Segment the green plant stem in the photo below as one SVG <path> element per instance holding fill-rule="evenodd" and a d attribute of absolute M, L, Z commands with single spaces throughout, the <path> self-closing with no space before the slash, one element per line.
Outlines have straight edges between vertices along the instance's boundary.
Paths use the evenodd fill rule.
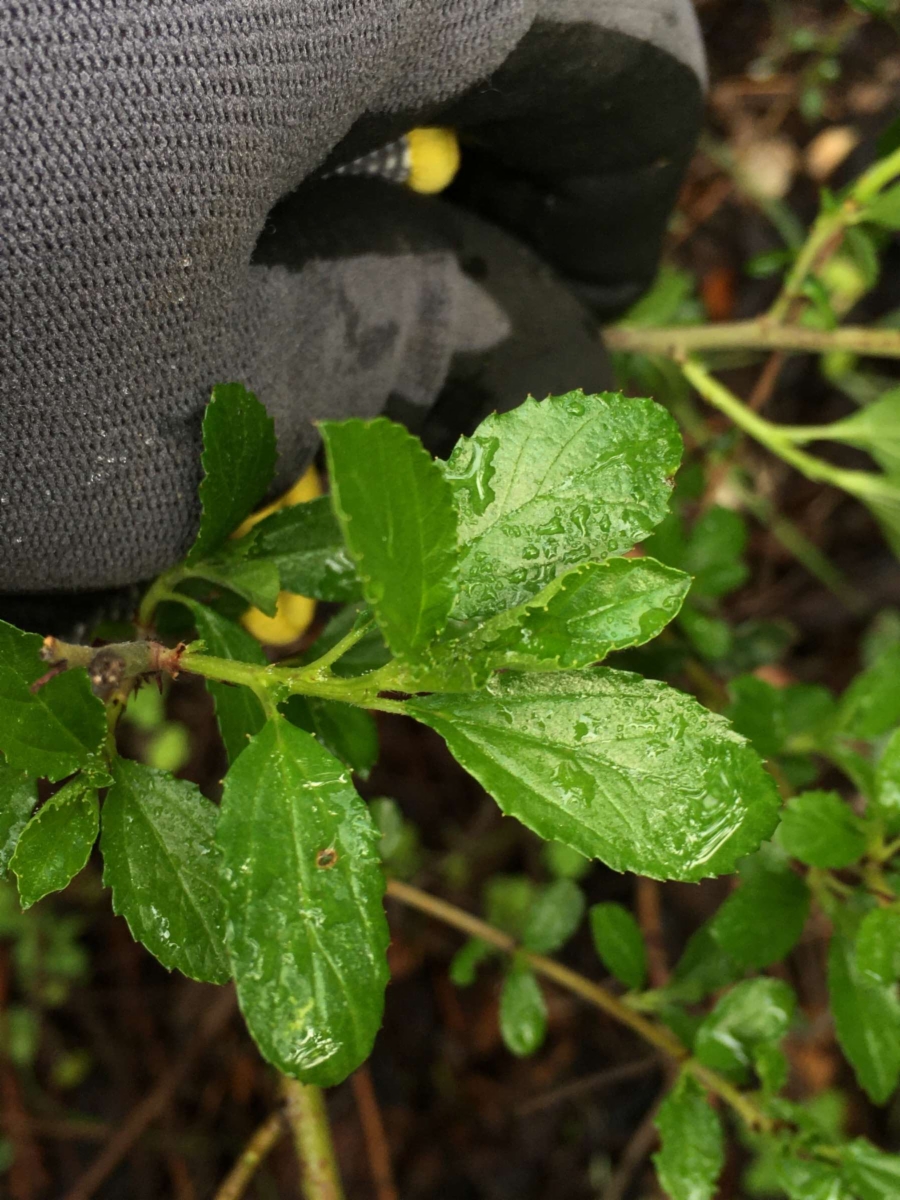
<path fill-rule="evenodd" d="M 214 1200 L 239 1200 L 244 1194 L 259 1166 L 283 1134 L 285 1129 L 284 1116 L 281 1111 L 277 1111 L 258 1127 L 248 1142 L 229 1174 L 215 1194 Z"/>
<path fill-rule="evenodd" d="M 843 574 L 819 548 L 800 529 L 793 521 L 783 516 L 769 499 L 753 490 L 742 478 L 739 471 L 733 470 L 729 477 L 729 482 L 736 490 L 744 507 L 758 521 L 771 532 L 772 536 L 784 546 L 809 573 L 832 592 L 851 613 L 864 611 L 867 603 L 864 595 L 851 585 Z"/>
<path fill-rule="evenodd" d="M 796 468 L 811 481 L 830 484 L 861 498 L 880 499 L 897 503 L 897 489 L 883 476 L 874 472 L 839 468 L 801 450 L 795 446 L 791 437 L 783 434 L 781 428 L 756 414 L 729 389 L 712 375 L 698 360 L 688 358 L 682 365 L 683 374 L 705 400 L 727 416 L 736 425 L 777 456 Z"/>
<path fill-rule="evenodd" d="M 840 244 L 847 229 L 858 222 L 866 207 L 900 172 L 900 150 L 896 150 L 869 168 L 851 185 L 840 204 L 833 208 L 822 210 L 813 225 L 805 243 L 788 274 L 781 291 L 767 314 L 767 321 L 778 323 L 788 319 L 796 302 L 802 299 L 804 286 L 808 277 L 829 257 Z"/>
<path fill-rule="evenodd" d="M 266 667 L 212 656 L 188 648 L 181 654 L 179 669 L 213 679 L 249 687 L 260 695 L 267 695 L 267 704 L 276 704 L 292 694 L 308 695 L 388 712 L 404 713 L 404 703 L 379 697 L 380 685 L 375 672 L 368 676 L 343 678 L 314 670 L 317 664 L 299 669 L 281 667 L 275 664 Z"/>
<path fill-rule="evenodd" d="M 512 937 L 452 904 L 401 881 L 390 879 L 387 884 L 387 895 L 456 928 L 469 936 L 481 939 L 507 954 L 514 954 L 529 965 L 535 972 L 585 1000 L 630 1029 L 672 1059 L 731 1107 L 751 1130 L 770 1132 L 774 1123 L 752 1097 L 744 1094 L 721 1075 L 690 1057 L 689 1051 L 669 1029 L 644 1017 L 608 990 L 550 958 L 520 948 Z"/>
<path fill-rule="evenodd" d="M 873 357 L 900 358 L 900 331 L 848 326 L 830 330 L 824 330 L 774 323 L 771 315 L 750 320 L 699 325 L 650 328 L 624 325 L 604 329 L 604 341 L 613 350 L 658 355 L 678 359 L 695 352 L 733 350 L 779 350 L 798 353 L 825 353 L 836 349 Z"/>
<path fill-rule="evenodd" d="M 342 657 L 372 629 L 374 622 L 374 617 L 370 617 L 359 622 L 341 639 L 324 654 L 305 669 L 314 678 L 330 676 L 330 666 Z"/>
<path fill-rule="evenodd" d="M 285 1116 L 292 1133 L 298 1159 L 301 1165 L 303 1195 L 306 1200 L 343 1200 L 344 1195 L 339 1176 L 323 1094 L 318 1087 L 303 1084 L 285 1076 L 282 1081 L 282 1090 L 285 1100 Z"/>
<path fill-rule="evenodd" d="M 181 564 L 163 573 L 155 579 L 142 598 L 136 619 L 138 629 L 145 632 L 152 629 L 156 610 L 159 604 L 166 600 L 180 600 L 174 590 L 177 585 L 192 574 L 190 570 Z"/>

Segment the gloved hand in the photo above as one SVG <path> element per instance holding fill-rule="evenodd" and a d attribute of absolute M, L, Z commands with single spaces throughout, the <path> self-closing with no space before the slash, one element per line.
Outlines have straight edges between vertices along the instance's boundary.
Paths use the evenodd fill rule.
<path fill-rule="evenodd" d="M 412 421 L 439 447 L 492 408 L 578 386 L 595 390 L 608 382 L 592 314 L 617 311 L 639 295 L 654 273 L 662 232 L 698 128 L 703 76 L 702 50 L 690 0 L 366 0 L 352 5 L 311 0 L 97 1 L 40 0 L 28 5 L 0 0 L 0 85 L 5 113 L 0 138 L 0 594 L 114 588 L 151 577 L 183 555 L 196 529 L 200 419 L 213 384 L 237 378 L 257 393 L 275 419 L 280 451 L 279 488 L 295 480 L 315 450 L 312 419 L 392 412 Z M 445 198 L 421 195 L 392 182 L 339 170 L 420 125 L 451 127 L 462 144 L 462 170 Z M 583 292 L 580 300 L 559 281 L 561 274 Z"/>

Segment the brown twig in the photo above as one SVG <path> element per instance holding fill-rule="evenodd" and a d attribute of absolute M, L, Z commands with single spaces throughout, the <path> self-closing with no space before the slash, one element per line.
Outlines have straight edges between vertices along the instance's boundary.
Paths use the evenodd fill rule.
<path fill-rule="evenodd" d="M 182 1056 L 158 1082 L 151 1092 L 131 1112 L 101 1152 L 65 1196 L 63 1200 L 88 1200 L 117 1166 L 150 1123 L 160 1116 L 190 1072 L 201 1053 L 226 1027 L 236 1010 L 236 997 L 231 986 L 225 988 L 206 1012 L 192 1041 Z"/>
<path fill-rule="evenodd" d="M 669 981 L 669 971 L 663 934 L 660 886 L 658 881 L 641 876 L 636 877 L 636 909 L 637 919 L 643 934 L 647 950 L 649 982 L 654 989 L 664 988 Z"/>
<path fill-rule="evenodd" d="M 599 1091 L 641 1076 L 660 1066 L 662 1060 L 656 1054 L 646 1056 L 633 1062 L 605 1069 L 572 1081 L 536 1096 L 517 1107 L 515 1111 L 516 1116 L 522 1118 L 554 1106 L 559 1103 L 593 1092 Z"/>
<path fill-rule="evenodd" d="M 394 1179 L 390 1151 L 378 1103 L 367 1064 L 363 1064 L 350 1078 L 363 1132 L 373 1182 L 377 1200 L 400 1200 Z"/>
<path fill-rule="evenodd" d="M 259 1166 L 284 1133 L 286 1127 L 283 1112 L 279 1110 L 270 1115 L 256 1130 L 246 1145 L 231 1171 L 215 1194 L 214 1200 L 240 1200 Z"/>
<path fill-rule="evenodd" d="M 388 879 L 386 891 L 388 895 L 457 929 L 471 937 L 480 938 L 507 954 L 515 954 L 538 974 L 591 1004 L 630 1029 L 692 1075 L 703 1087 L 722 1098 L 751 1130 L 770 1131 L 774 1123 L 753 1098 L 744 1093 L 723 1076 L 691 1057 L 686 1047 L 667 1027 L 642 1015 L 605 988 L 553 959 L 524 949 L 511 936 L 444 900 L 396 879 Z"/>
<path fill-rule="evenodd" d="M 655 1125 L 655 1118 L 669 1085 L 670 1079 L 627 1143 L 616 1168 L 603 1194 L 603 1200 L 623 1200 L 637 1171 L 655 1146 L 658 1136 Z"/>

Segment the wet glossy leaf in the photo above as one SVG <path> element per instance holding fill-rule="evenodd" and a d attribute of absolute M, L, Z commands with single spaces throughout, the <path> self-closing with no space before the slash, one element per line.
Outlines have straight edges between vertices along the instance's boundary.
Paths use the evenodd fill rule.
<path fill-rule="evenodd" d="M 538 895 L 527 917 L 522 939 L 524 947 L 532 952 L 544 954 L 553 953 L 568 941 L 578 927 L 584 912 L 585 903 L 582 891 L 572 880 L 560 879 L 545 887 Z"/>
<path fill-rule="evenodd" d="M 368 1055 L 380 1023 L 387 975 L 386 954 L 388 930 L 381 902 L 384 882 L 378 856 L 378 832 L 343 767 L 312 736 L 279 716 L 269 721 L 229 771 L 225 784 L 218 835 L 225 862 L 229 944 L 240 1003 L 249 1027 L 264 1056 L 285 1073 L 326 1086 L 341 1081 Z"/>
<path fill-rule="evenodd" d="M 763 1044 L 778 1042 L 788 1031 L 796 1005 L 794 994 L 788 985 L 777 979 L 758 977 L 737 984 L 721 998 L 700 1026 L 694 1047 L 696 1056 L 706 1065 L 738 1080 L 746 1079 L 758 1049 Z"/>
<path fill-rule="evenodd" d="M 857 862 L 865 853 L 867 841 L 865 827 L 842 798 L 836 792 L 810 791 L 791 798 L 786 805 L 778 832 L 778 840 L 787 853 L 807 865 L 823 868 L 842 868 Z"/>
<path fill-rule="evenodd" d="M 265 721 L 264 713 L 257 697 L 249 688 L 207 679 L 206 686 L 214 701 L 217 719 L 229 762 L 233 762 L 246 746 L 249 738 L 261 729 Z M 191 611 L 198 637 L 205 643 L 206 652 L 216 657 L 264 666 L 268 662 L 259 643 L 244 629 L 209 607 L 185 597 L 181 600 Z"/>
<path fill-rule="evenodd" d="M 774 827 L 779 803 L 776 789 L 752 749 L 721 718 L 704 710 L 696 701 L 659 683 L 627 673 L 602 668 L 556 675 L 500 675 L 482 692 L 471 696 L 437 695 L 408 701 L 407 711 L 442 734 L 455 758 L 494 796 L 501 808 L 546 839 L 562 841 L 590 857 L 598 857 L 617 870 L 629 870 L 654 877 L 691 880 L 732 870 L 737 860 L 756 848 Z"/>
<path fill-rule="evenodd" d="M 10 865 L 17 878 L 21 906 L 26 909 L 51 892 L 62 890 L 86 864 L 99 830 L 99 811 L 96 791 L 81 776 L 77 776 L 47 801 L 23 829 Z"/>
<path fill-rule="evenodd" d="M 223 940 L 225 916 L 218 855 L 214 840 L 218 811 L 193 784 L 129 760 L 117 759 L 113 769 L 114 782 L 103 803 L 100 844 L 104 861 L 104 883 L 112 889 L 113 910 L 125 918 L 134 937 L 143 944 L 169 969 L 175 968 L 191 978 L 221 983 L 229 978 L 230 970 Z"/>
<path fill-rule="evenodd" d="M 557 577 L 532 600 L 491 618 L 465 636 L 441 644 L 429 653 L 426 664 L 413 666 L 396 679 L 401 691 L 470 691 L 479 688 L 494 670 L 549 671 L 585 667 L 604 658 L 613 651 L 645 643 L 659 634 L 677 613 L 690 586 L 690 577 L 650 559 L 618 559 L 603 564 L 587 563 Z"/>
<path fill-rule="evenodd" d="M 896 833 L 900 828 L 900 728 L 891 737 L 883 751 L 875 772 L 874 786 L 871 792 L 870 807 L 882 818 L 889 832 Z"/>
<path fill-rule="evenodd" d="M 662 407 L 649 400 L 629 399 L 611 393 L 595 396 L 574 392 L 539 402 L 529 399 L 512 411 L 486 418 L 471 438 L 462 438 L 444 468 L 452 486 L 459 514 L 459 534 L 463 550 L 454 615 L 462 619 L 483 618 L 523 603 L 569 566 L 619 555 L 641 541 L 666 514 L 670 491 L 668 481 L 679 465 L 682 443 L 674 421 Z"/>
<path fill-rule="evenodd" d="M 296 695 L 291 697 L 282 710 L 289 721 L 317 737 L 321 744 L 343 763 L 363 778 L 367 777 L 379 755 L 379 744 L 377 728 L 371 715 L 364 710 L 343 703 Z"/>
<path fill-rule="evenodd" d="M 878 984 L 891 984 L 900 979 L 900 908 L 874 908 L 863 917 L 858 930 L 856 943 L 857 965 L 862 976 Z"/>
<path fill-rule="evenodd" d="M 537 978 L 531 970 L 522 965 L 514 965 L 505 977 L 501 994 L 499 1015 L 501 1035 L 506 1046 L 514 1054 L 521 1057 L 528 1056 L 536 1052 L 542 1044 L 546 1035 L 547 1015 L 545 1002 Z"/>
<path fill-rule="evenodd" d="M 633 915 L 621 905 L 611 902 L 592 905 L 590 912 L 590 922 L 594 945 L 601 960 L 612 975 L 630 989 L 639 990 L 645 986 L 647 975 L 647 956 L 642 932 Z"/>
<path fill-rule="evenodd" d="M 202 510 L 198 534 L 187 558 L 190 563 L 198 562 L 218 549 L 263 497 L 271 482 L 276 460 L 276 442 L 273 422 L 260 402 L 238 382 L 216 385 L 204 414 L 202 463 L 205 474 L 198 491 Z"/>
<path fill-rule="evenodd" d="M 24 632 L 0 620 L 0 749 L 10 767 L 56 781 L 87 765 L 105 744 L 106 720 L 102 703 L 92 692 L 86 671 L 79 669 L 62 672 L 32 693 L 29 686 L 46 673 L 48 667 L 39 657 L 43 639 L 38 635 Z"/>
<path fill-rule="evenodd" d="M 382 418 L 369 422 L 357 420 L 322 424 L 332 488 L 332 502 L 362 584 L 363 592 L 394 655 L 414 658 L 444 629 L 455 592 L 455 566 L 457 559 L 457 524 L 451 491 L 439 467 L 416 439 L 400 426 Z"/>
<path fill-rule="evenodd" d="M 900 1156 L 886 1153 L 860 1137 L 842 1149 L 842 1177 L 858 1200 L 895 1200 L 900 1194 Z"/>
<path fill-rule="evenodd" d="M 0 878 L 4 877 L 22 830 L 26 826 L 37 802 L 37 792 L 36 781 L 25 772 L 16 770 L 0 761 Z"/>
<path fill-rule="evenodd" d="M 887 649 L 879 659 L 854 679 L 841 698 L 836 719 L 837 728 L 851 737 L 866 739 L 877 737 L 893 729 L 900 721 L 900 644 Z"/>
<path fill-rule="evenodd" d="M 324 496 L 274 513 L 255 526 L 255 537 L 249 553 L 252 558 L 264 558 L 276 567 L 284 590 L 328 601 L 349 602 L 360 598 L 361 590 L 353 562 L 346 549 L 340 526 L 332 508 L 330 498 Z"/>
<path fill-rule="evenodd" d="M 809 911 L 809 893 L 804 880 L 786 867 L 760 865 L 722 904 L 710 922 L 710 932 L 717 943 L 732 959 L 744 968 L 763 968 L 785 957 L 800 937 Z"/>
<path fill-rule="evenodd" d="M 684 1073 L 661 1105 L 654 1122 L 661 1138 L 661 1149 L 652 1157 L 661 1184 L 670 1200 L 710 1200 L 716 1194 L 718 1178 L 724 1165 L 724 1139 L 720 1121 L 699 1084 L 689 1075 Z"/>
<path fill-rule="evenodd" d="M 853 940 L 842 934 L 834 934 L 829 953 L 829 991 L 837 1038 L 845 1055 L 853 1067 L 860 1084 L 875 1104 L 883 1104 L 893 1092 L 900 1078 L 900 1003 L 894 986 L 878 984 L 860 970 Z"/>

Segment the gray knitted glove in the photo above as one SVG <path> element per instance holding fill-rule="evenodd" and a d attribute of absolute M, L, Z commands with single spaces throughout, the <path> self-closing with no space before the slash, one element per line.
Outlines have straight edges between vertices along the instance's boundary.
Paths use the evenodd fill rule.
<path fill-rule="evenodd" d="M 294 478 L 314 450 L 311 419 L 431 405 L 449 376 L 487 403 L 508 402 L 501 392 L 597 385 L 603 362 L 579 304 L 566 293 L 560 309 L 578 347 L 561 359 L 559 313 L 542 359 L 534 334 L 560 285 L 543 261 L 581 283 L 601 310 L 632 300 L 653 274 L 662 230 L 700 119 L 702 55 L 690 0 L 164 0 L 0 0 L 0 593 L 115 587 L 154 575 L 182 555 L 196 530 L 200 415 L 214 383 L 237 378 L 254 390 L 276 419 L 282 484 Z M 385 181 L 330 174 L 336 168 L 422 124 L 453 126 L 464 144 L 464 168 L 448 200 L 417 196 Z M 524 357 L 515 350 L 531 293 L 537 298 Z M 495 231 L 483 218 L 512 230 L 519 243 Z M 445 400 L 439 424 L 454 423 Z"/>

